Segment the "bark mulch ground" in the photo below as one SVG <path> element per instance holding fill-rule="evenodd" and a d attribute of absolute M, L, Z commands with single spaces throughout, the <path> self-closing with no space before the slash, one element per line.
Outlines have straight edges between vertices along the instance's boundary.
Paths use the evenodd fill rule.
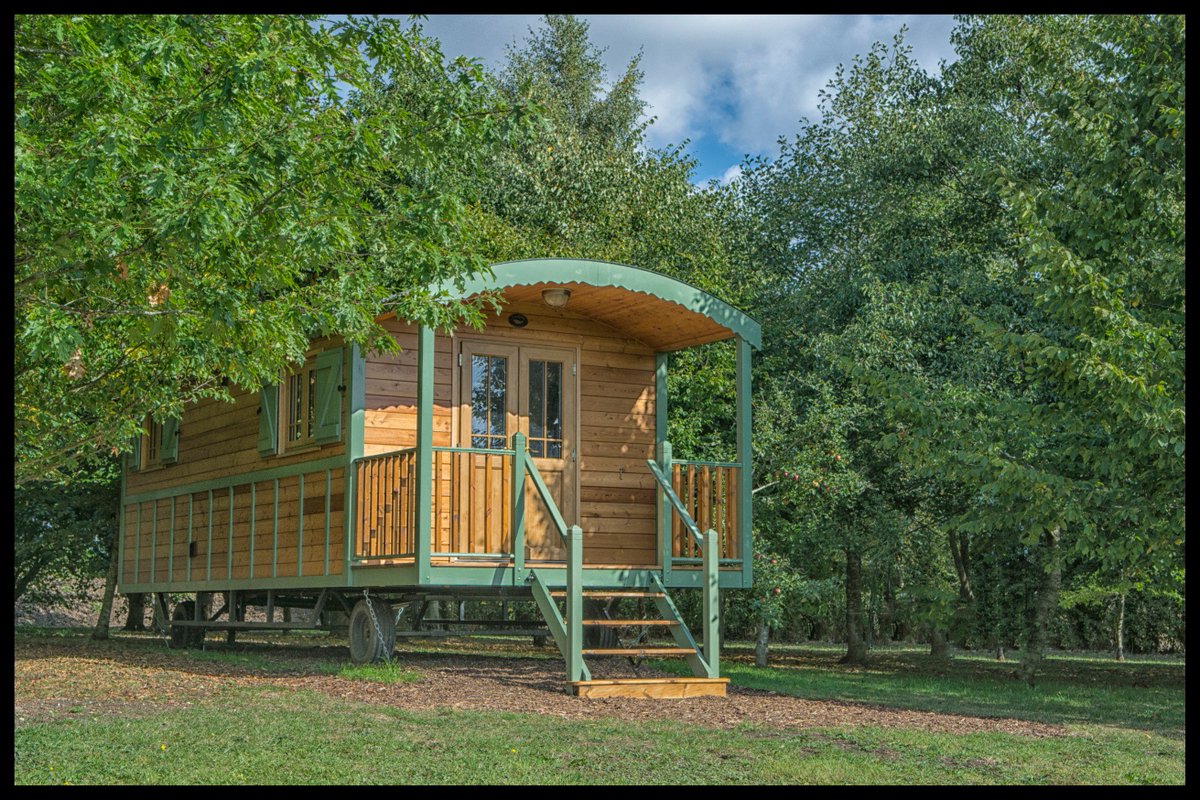
<path fill-rule="evenodd" d="M 818 701 L 731 686 L 727 697 L 653 701 L 626 699 L 580 699 L 564 694 L 561 659 L 492 654 L 475 655 L 397 650 L 398 666 L 421 674 L 420 681 L 390 684 L 343 678 L 324 670 L 349 660 L 344 647 L 249 644 L 225 652 L 230 657 L 197 658 L 166 649 L 160 640 L 133 638 L 95 642 L 85 638 L 44 638 L 19 636 L 15 640 L 14 721 L 17 727 L 64 716 L 139 715 L 201 702 L 232 685 L 253 685 L 312 690 L 340 698 L 413 710 L 447 708 L 543 714 L 568 719 L 670 720 L 712 728 L 731 728 L 743 724 L 758 728 L 754 735 L 783 735 L 789 730 L 870 725 L 951 733 L 998 732 L 1036 737 L 1065 736 L 1063 726 L 1006 718 L 971 717 L 836 701 Z M 627 662 L 595 663 L 594 678 L 631 674 Z M 645 677 L 665 676 L 643 666 L 638 672 Z"/>

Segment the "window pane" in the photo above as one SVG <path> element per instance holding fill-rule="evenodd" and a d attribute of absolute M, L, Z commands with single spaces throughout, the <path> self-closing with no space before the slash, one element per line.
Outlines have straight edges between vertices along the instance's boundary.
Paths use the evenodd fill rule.
<path fill-rule="evenodd" d="M 471 421 L 472 447 L 491 449 L 504 449 L 507 437 L 506 414 L 506 373 L 507 359 L 501 356 L 473 355 L 472 360 Z"/>
<path fill-rule="evenodd" d="M 506 358 L 494 355 L 490 360 L 490 428 L 489 433 L 493 436 L 498 436 L 502 440 L 507 437 L 506 418 Z M 503 447 L 502 443 L 499 448 Z"/>
<path fill-rule="evenodd" d="M 288 408 L 287 431 L 288 441 L 294 441 L 300 438 L 301 394 L 300 377 L 292 374 L 288 379 Z"/>
<path fill-rule="evenodd" d="M 472 415 L 471 434 L 487 434 L 488 382 L 488 356 L 472 356 L 472 392 L 471 397 Z M 472 447 L 483 447 L 483 444 L 476 444 L 474 437 Z"/>
<path fill-rule="evenodd" d="M 548 441 L 546 449 L 547 451 L 547 457 L 552 458 L 562 458 L 562 441 Z"/>
<path fill-rule="evenodd" d="M 530 455 L 538 457 L 543 457 L 543 441 L 539 439 L 531 439 L 528 443 L 528 450 Z"/>
<path fill-rule="evenodd" d="M 562 396 L 562 362 L 547 362 L 546 367 L 546 438 L 562 440 L 562 422 L 561 418 Z"/>
<path fill-rule="evenodd" d="M 533 360 L 529 362 L 530 373 L 529 378 L 529 414 L 530 437 L 535 439 L 545 437 L 545 382 L 546 362 L 542 361 Z"/>
<path fill-rule="evenodd" d="M 306 437 L 312 438 L 314 431 L 315 405 L 316 397 L 316 370 L 314 369 L 308 371 L 308 391 L 307 414 L 307 430 Z"/>

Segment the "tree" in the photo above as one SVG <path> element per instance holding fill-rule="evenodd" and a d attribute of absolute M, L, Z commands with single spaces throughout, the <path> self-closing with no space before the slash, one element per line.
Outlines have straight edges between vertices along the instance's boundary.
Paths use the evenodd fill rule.
<path fill-rule="evenodd" d="M 378 347 L 390 342 L 373 320 L 384 309 L 436 324 L 473 313 L 469 305 L 439 306 L 428 287 L 484 266 L 469 229 L 471 214 L 454 195 L 426 185 L 417 192 L 392 180 L 398 165 L 414 171 L 487 145 L 514 117 L 481 87 L 482 72 L 468 61 L 445 65 L 435 42 L 394 20 L 284 16 L 19 16 L 15 18 L 14 83 L 15 188 L 14 259 L 16 482 L 69 477 L 75 469 L 126 449 L 148 415 L 178 417 L 184 404 L 205 397 L 228 398 L 228 383 L 255 387 L 300 358 L 310 337 L 332 333 Z M 384 114 L 368 98 L 385 76 L 418 70 L 441 72 L 443 80 L 424 83 L 434 114 L 418 118 L 390 106 Z"/>

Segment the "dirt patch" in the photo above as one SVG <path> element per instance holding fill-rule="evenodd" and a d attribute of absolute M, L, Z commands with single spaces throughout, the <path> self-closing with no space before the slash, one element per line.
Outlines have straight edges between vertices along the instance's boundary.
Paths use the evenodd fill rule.
<path fill-rule="evenodd" d="M 347 661 L 346 649 L 338 644 L 304 645 L 242 644 L 235 651 L 218 645 L 205 657 L 166 649 L 161 639 L 123 636 L 101 643 L 82 637 L 15 637 L 14 711 L 18 725 L 75 715 L 143 713 L 200 702 L 235 684 L 311 690 L 344 699 L 413 710 L 448 708 L 542 714 L 567 719 L 671 720 L 711 728 L 730 728 L 745 725 L 782 731 L 868 725 L 949 733 L 998 732 L 1037 737 L 1066 735 L 1064 727 L 1022 720 L 959 716 L 838 701 L 818 701 L 731 686 L 727 698 L 650 701 L 623 698 L 581 699 L 564 694 L 561 659 L 547 658 L 398 651 L 398 666 L 425 676 L 414 683 L 385 684 L 342 678 L 324 671 Z M 627 662 L 606 661 L 593 665 L 595 678 L 630 674 Z M 643 666 L 638 672 L 644 677 L 666 677 Z"/>

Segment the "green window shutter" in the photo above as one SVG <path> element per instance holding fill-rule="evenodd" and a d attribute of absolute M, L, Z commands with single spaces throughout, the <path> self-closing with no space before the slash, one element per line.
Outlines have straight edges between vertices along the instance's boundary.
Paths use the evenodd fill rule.
<path fill-rule="evenodd" d="M 260 395 L 258 451 L 261 456 L 274 455 L 278 449 L 278 427 L 277 423 L 278 405 L 278 385 L 263 386 Z"/>
<path fill-rule="evenodd" d="M 315 388 L 316 394 L 314 440 L 321 443 L 338 441 L 341 433 L 342 407 L 342 373 L 343 351 L 340 347 L 320 353 L 316 359 L 316 375 Z"/>
<path fill-rule="evenodd" d="M 164 420 L 161 427 L 162 439 L 160 446 L 160 459 L 162 464 L 172 464 L 177 462 L 178 448 L 179 419 L 169 418 Z"/>

